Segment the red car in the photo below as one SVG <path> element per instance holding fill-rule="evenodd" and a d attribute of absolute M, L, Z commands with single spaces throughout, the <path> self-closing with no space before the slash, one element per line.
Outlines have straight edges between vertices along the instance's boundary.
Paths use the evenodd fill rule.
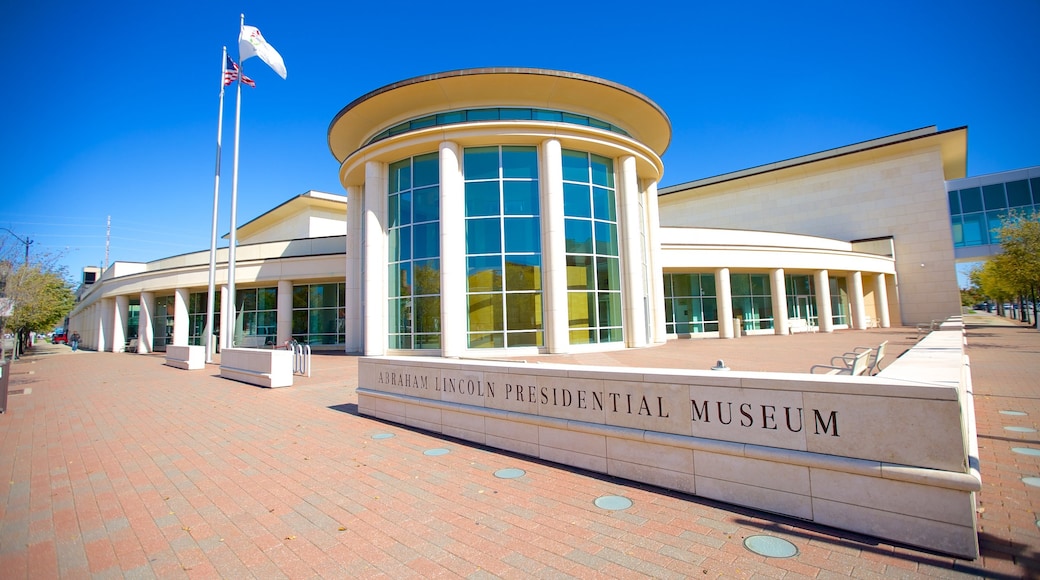
<path fill-rule="evenodd" d="M 67 332 L 63 327 L 58 327 L 53 331 L 51 338 L 51 342 L 54 344 L 68 344 Z"/>

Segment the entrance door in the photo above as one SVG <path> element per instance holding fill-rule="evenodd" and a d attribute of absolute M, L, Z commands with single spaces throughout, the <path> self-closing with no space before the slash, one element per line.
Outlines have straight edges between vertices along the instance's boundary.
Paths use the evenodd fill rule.
<path fill-rule="evenodd" d="M 817 324 L 815 306 L 814 300 L 809 296 L 800 295 L 796 297 L 797 309 L 795 317 L 807 320 L 808 326 L 816 326 Z"/>

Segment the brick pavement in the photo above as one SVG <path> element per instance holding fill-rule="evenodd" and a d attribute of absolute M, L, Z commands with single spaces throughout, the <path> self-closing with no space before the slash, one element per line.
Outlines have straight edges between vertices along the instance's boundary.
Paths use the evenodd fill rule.
<path fill-rule="evenodd" d="M 969 562 L 793 520 L 577 470 L 356 416 L 356 357 L 315 355 L 313 377 L 297 379 L 294 388 L 271 390 L 219 379 L 215 365 L 194 373 L 163 366 L 161 356 L 84 352 L 44 344 L 12 366 L 11 395 L 7 414 L 0 416 L 0 575 L 4 578 L 99 577 L 271 578 L 332 577 L 724 577 L 728 578 L 927 577 L 1032 577 L 1040 575 L 1040 489 L 1023 484 L 1022 477 L 1040 477 L 1040 458 L 1011 451 L 1016 447 L 1040 448 L 1038 434 L 1007 431 L 1005 427 L 1040 427 L 1037 369 L 1040 364 L 1040 333 L 1014 324 L 993 327 L 998 318 L 970 318 L 969 338 L 984 488 L 979 494 L 981 559 Z M 578 356 L 582 363 L 711 367 L 718 358 L 741 370 L 802 370 L 852 346 L 889 340 L 893 358 L 916 340 L 915 330 L 902 328 L 787 337 L 748 337 L 727 341 L 674 341 L 659 348 Z M 791 541 L 800 552 L 792 558 L 764 558 L 743 548 L 744 538 L 763 533 Z M 602 495 L 621 495 L 634 501 L 629 509 L 608 512 L 593 504 Z M 518 467 L 527 473 L 516 479 L 497 479 L 495 470 Z"/>

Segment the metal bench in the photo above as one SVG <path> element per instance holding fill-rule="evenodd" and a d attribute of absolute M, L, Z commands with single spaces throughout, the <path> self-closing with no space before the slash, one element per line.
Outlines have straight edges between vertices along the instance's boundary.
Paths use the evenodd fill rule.
<path fill-rule="evenodd" d="M 869 349 L 856 353 L 849 353 L 831 358 L 831 364 L 827 365 L 813 365 L 809 373 L 816 374 L 849 375 L 856 376 L 864 374 L 868 367 L 868 363 L 870 355 L 873 349 Z"/>
<path fill-rule="evenodd" d="M 873 351 L 873 355 L 869 357 L 865 374 L 871 375 L 875 375 L 881 370 L 880 365 L 885 356 L 888 341 L 886 340 L 879 344 L 876 348 L 866 347 L 855 347 L 853 351 L 845 354 L 845 356 L 856 355 L 864 351 L 868 352 Z"/>

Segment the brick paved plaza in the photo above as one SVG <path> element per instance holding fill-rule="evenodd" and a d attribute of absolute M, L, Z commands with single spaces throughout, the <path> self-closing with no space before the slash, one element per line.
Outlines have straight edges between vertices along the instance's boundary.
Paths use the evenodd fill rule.
<path fill-rule="evenodd" d="M 161 355 L 83 352 L 43 343 L 12 366 L 8 412 L 0 417 L 0 578 L 130 578 L 559 577 L 679 578 L 976 577 L 1015 578 L 1040 576 L 1040 490 L 1022 480 L 1040 477 L 1040 457 L 1020 452 L 1040 448 L 1040 435 L 1007 427 L 1040 428 L 1040 332 L 987 315 L 966 316 L 977 418 L 983 490 L 978 496 L 981 558 L 968 562 L 811 524 L 505 453 L 358 416 L 356 410 L 356 357 L 337 355 L 314 356 L 312 378 L 297 377 L 294 387 L 272 390 L 220 379 L 216 365 L 197 372 L 164 367 Z M 649 349 L 536 359 L 585 364 L 710 368 L 720 358 L 732 369 L 800 372 L 856 345 L 870 346 L 887 339 L 892 358 L 917 341 L 914 328 L 896 328 L 789 336 L 742 337 L 734 340 L 680 340 Z M 790 558 L 764 558 L 744 548 L 744 539 L 763 534 L 792 542 L 799 552 Z M 633 506 L 615 511 L 598 508 L 594 500 L 609 495 L 628 497 Z M 524 470 L 518 478 L 495 477 L 504 467 Z"/>

